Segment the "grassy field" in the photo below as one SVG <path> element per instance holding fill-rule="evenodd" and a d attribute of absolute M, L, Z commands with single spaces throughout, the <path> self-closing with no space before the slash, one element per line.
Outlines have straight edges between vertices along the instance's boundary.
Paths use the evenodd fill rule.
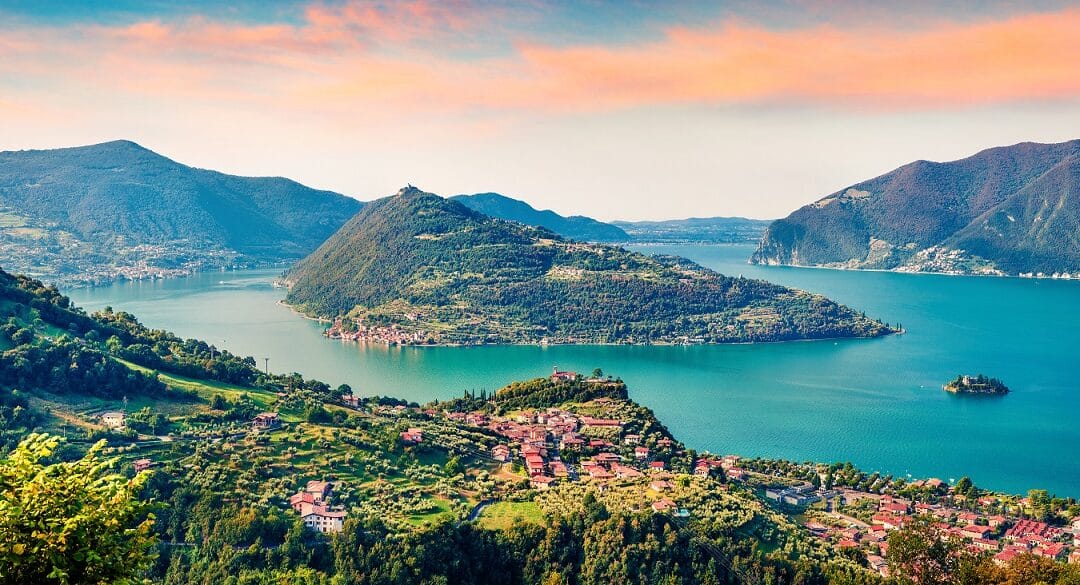
<path fill-rule="evenodd" d="M 443 497 L 437 496 L 432 496 L 426 499 L 435 507 L 431 511 L 423 514 L 413 514 L 409 515 L 406 521 L 411 525 L 419 527 L 424 525 L 436 523 L 441 517 L 452 515 L 451 505 L 450 501 Z"/>
<path fill-rule="evenodd" d="M 117 359 L 123 364 L 134 370 L 146 373 L 155 373 L 161 382 L 174 389 L 192 391 L 198 394 L 201 399 L 210 400 L 216 395 L 221 395 L 227 399 L 236 399 L 246 394 L 250 399 L 264 409 L 268 409 L 277 399 L 276 395 L 266 390 L 238 386 L 216 381 L 190 378 L 174 374 L 152 370 L 128 361 Z"/>
<path fill-rule="evenodd" d="M 534 501 L 526 502 L 497 502 L 484 509 L 478 521 L 480 526 L 487 529 L 500 530 L 509 528 L 517 521 L 536 524 L 543 524 L 544 520 L 543 512 Z"/>

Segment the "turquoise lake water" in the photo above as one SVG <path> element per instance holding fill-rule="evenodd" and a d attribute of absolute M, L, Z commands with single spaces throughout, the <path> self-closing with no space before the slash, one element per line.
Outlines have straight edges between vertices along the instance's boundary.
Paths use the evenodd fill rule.
<path fill-rule="evenodd" d="M 641 252 L 679 254 L 727 274 L 757 277 L 827 295 L 885 321 L 902 324 L 908 333 L 883 339 L 689 347 L 562 346 L 551 347 L 397 348 L 326 340 L 320 324 L 301 318 L 277 303 L 285 292 L 270 285 L 277 271 L 207 273 L 181 279 L 131 283 L 67 291 L 76 303 L 92 311 L 108 305 L 134 313 L 147 325 L 206 340 L 240 354 L 268 358 L 271 371 L 297 371 L 333 384 L 348 382 L 359 393 L 393 395 L 420 402 L 459 395 L 464 389 L 495 389 L 513 380 L 546 375 L 553 366 L 590 373 L 597 366 L 628 381 L 632 398 L 653 409 L 667 426 L 690 447 L 714 452 L 820 461 L 849 461 L 869 471 L 949 479 L 969 475 L 979 486 L 1015 492 L 1041 487 L 1061 495 L 1080 496 L 1080 282 L 841 271 L 746 265 L 754 246 L 646 246 Z M 1006 397 L 953 396 L 941 390 L 941 384 L 958 374 L 980 372 L 1000 378 L 1014 390 Z"/>

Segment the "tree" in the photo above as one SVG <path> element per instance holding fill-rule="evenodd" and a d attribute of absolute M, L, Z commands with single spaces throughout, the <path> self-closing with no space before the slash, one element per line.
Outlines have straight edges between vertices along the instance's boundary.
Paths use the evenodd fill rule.
<path fill-rule="evenodd" d="M 959 542 L 942 533 L 930 523 L 919 520 L 891 534 L 888 539 L 888 550 L 886 559 L 895 579 L 901 583 L 910 583 L 920 585 L 937 585 L 956 582 L 951 578 L 956 572 L 964 549 Z"/>
<path fill-rule="evenodd" d="M 954 488 L 955 494 L 963 496 L 968 496 L 973 487 L 973 482 L 966 476 L 959 479 L 956 483 Z"/>
<path fill-rule="evenodd" d="M 595 368 L 592 373 L 592 377 L 598 379 L 602 378 L 604 374 L 601 368 Z"/>
<path fill-rule="evenodd" d="M 464 468 L 458 456 L 451 456 L 444 466 L 444 472 L 447 477 L 453 477 L 465 472 Z"/>
<path fill-rule="evenodd" d="M 156 537 L 152 533 L 152 504 L 136 499 L 150 474 L 142 473 L 131 479 L 108 472 L 117 461 L 100 459 L 105 440 L 91 447 L 82 459 L 71 462 L 48 464 L 43 463 L 59 446 L 60 438 L 36 433 L 28 436 L 0 464 L 0 584 L 33 583 L 70 585 L 108 583 L 133 583 L 149 567 L 155 556 Z"/>
<path fill-rule="evenodd" d="M 332 417 L 330 413 L 321 406 L 314 406 L 305 411 L 305 417 L 308 422 L 319 424 L 324 424 L 332 422 Z"/>

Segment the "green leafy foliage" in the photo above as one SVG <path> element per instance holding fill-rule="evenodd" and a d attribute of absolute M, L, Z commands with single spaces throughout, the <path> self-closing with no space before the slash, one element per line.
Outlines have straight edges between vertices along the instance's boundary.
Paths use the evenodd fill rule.
<path fill-rule="evenodd" d="M 1075 564 L 1066 565 L 1028 553 L 1018 556 L 1004 566 L 999 566 L 987 552 L 974 552 L 959 539 L 942 534 L 929 519 L 920 519 L 889 535 L 887 559 L 891 571 L 891 584 L 900 585 L 1072 585 L 1080 582 L 1080 568 Z"/>
<path fill-rule="evenodd" d="M 82 459 L 72 462 L 47 464 L 46 460 L 58 447 L 59 439 L 45 435 L 31 435 L 0 462 L 0 584 L 64 584 L 136 583 L 153 560 L 156 541 L 152 533 L 153 517 L 148 515 L 153 506 L 136 498 L 147 478 L 144 474 L 131 479 L 109 472 L 113 462 L 101 459 L 104 441 L 91 448 Z"/>

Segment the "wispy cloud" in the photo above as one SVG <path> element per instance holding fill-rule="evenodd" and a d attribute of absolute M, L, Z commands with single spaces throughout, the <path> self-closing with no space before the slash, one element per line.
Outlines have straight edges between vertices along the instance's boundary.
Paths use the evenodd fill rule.
<path fill-rule="evenodd" d="M 299 23 L 255 24 L 216 21 L 199 15 L 174 21 L 148 20 L 124 26 L 61 26 L 0 30 L 0 91 L 8 101 L 60 91 L 123 94 L 131 98 L 229 100 L 286 107 L 305 107 L 343 116 L 364 106 L 379 106 L 387 114 L 416 112 L 583 112 L 680 104 L 824 104 L 877 109 L 957 107 L 1036 100 L 1077 100 L 1080 90 L 1080 9 L 1024 14 L 983 21 L 939 22 L 899 29 L 875 25 L 789 27 L 775 30 L 749 22 L 729 19 L 710 26 L 669 28 L 641 43 L 558 44 L 536 35 L 522 36 L 505 48 L 462 57 L 439 47 L 484 46 L 486 36 L 500 29 L 500 14 L 465 3 L 415 0 L 406 2 L 351 2 L 339 5 L 313 4 L 304 9 Z"/>

